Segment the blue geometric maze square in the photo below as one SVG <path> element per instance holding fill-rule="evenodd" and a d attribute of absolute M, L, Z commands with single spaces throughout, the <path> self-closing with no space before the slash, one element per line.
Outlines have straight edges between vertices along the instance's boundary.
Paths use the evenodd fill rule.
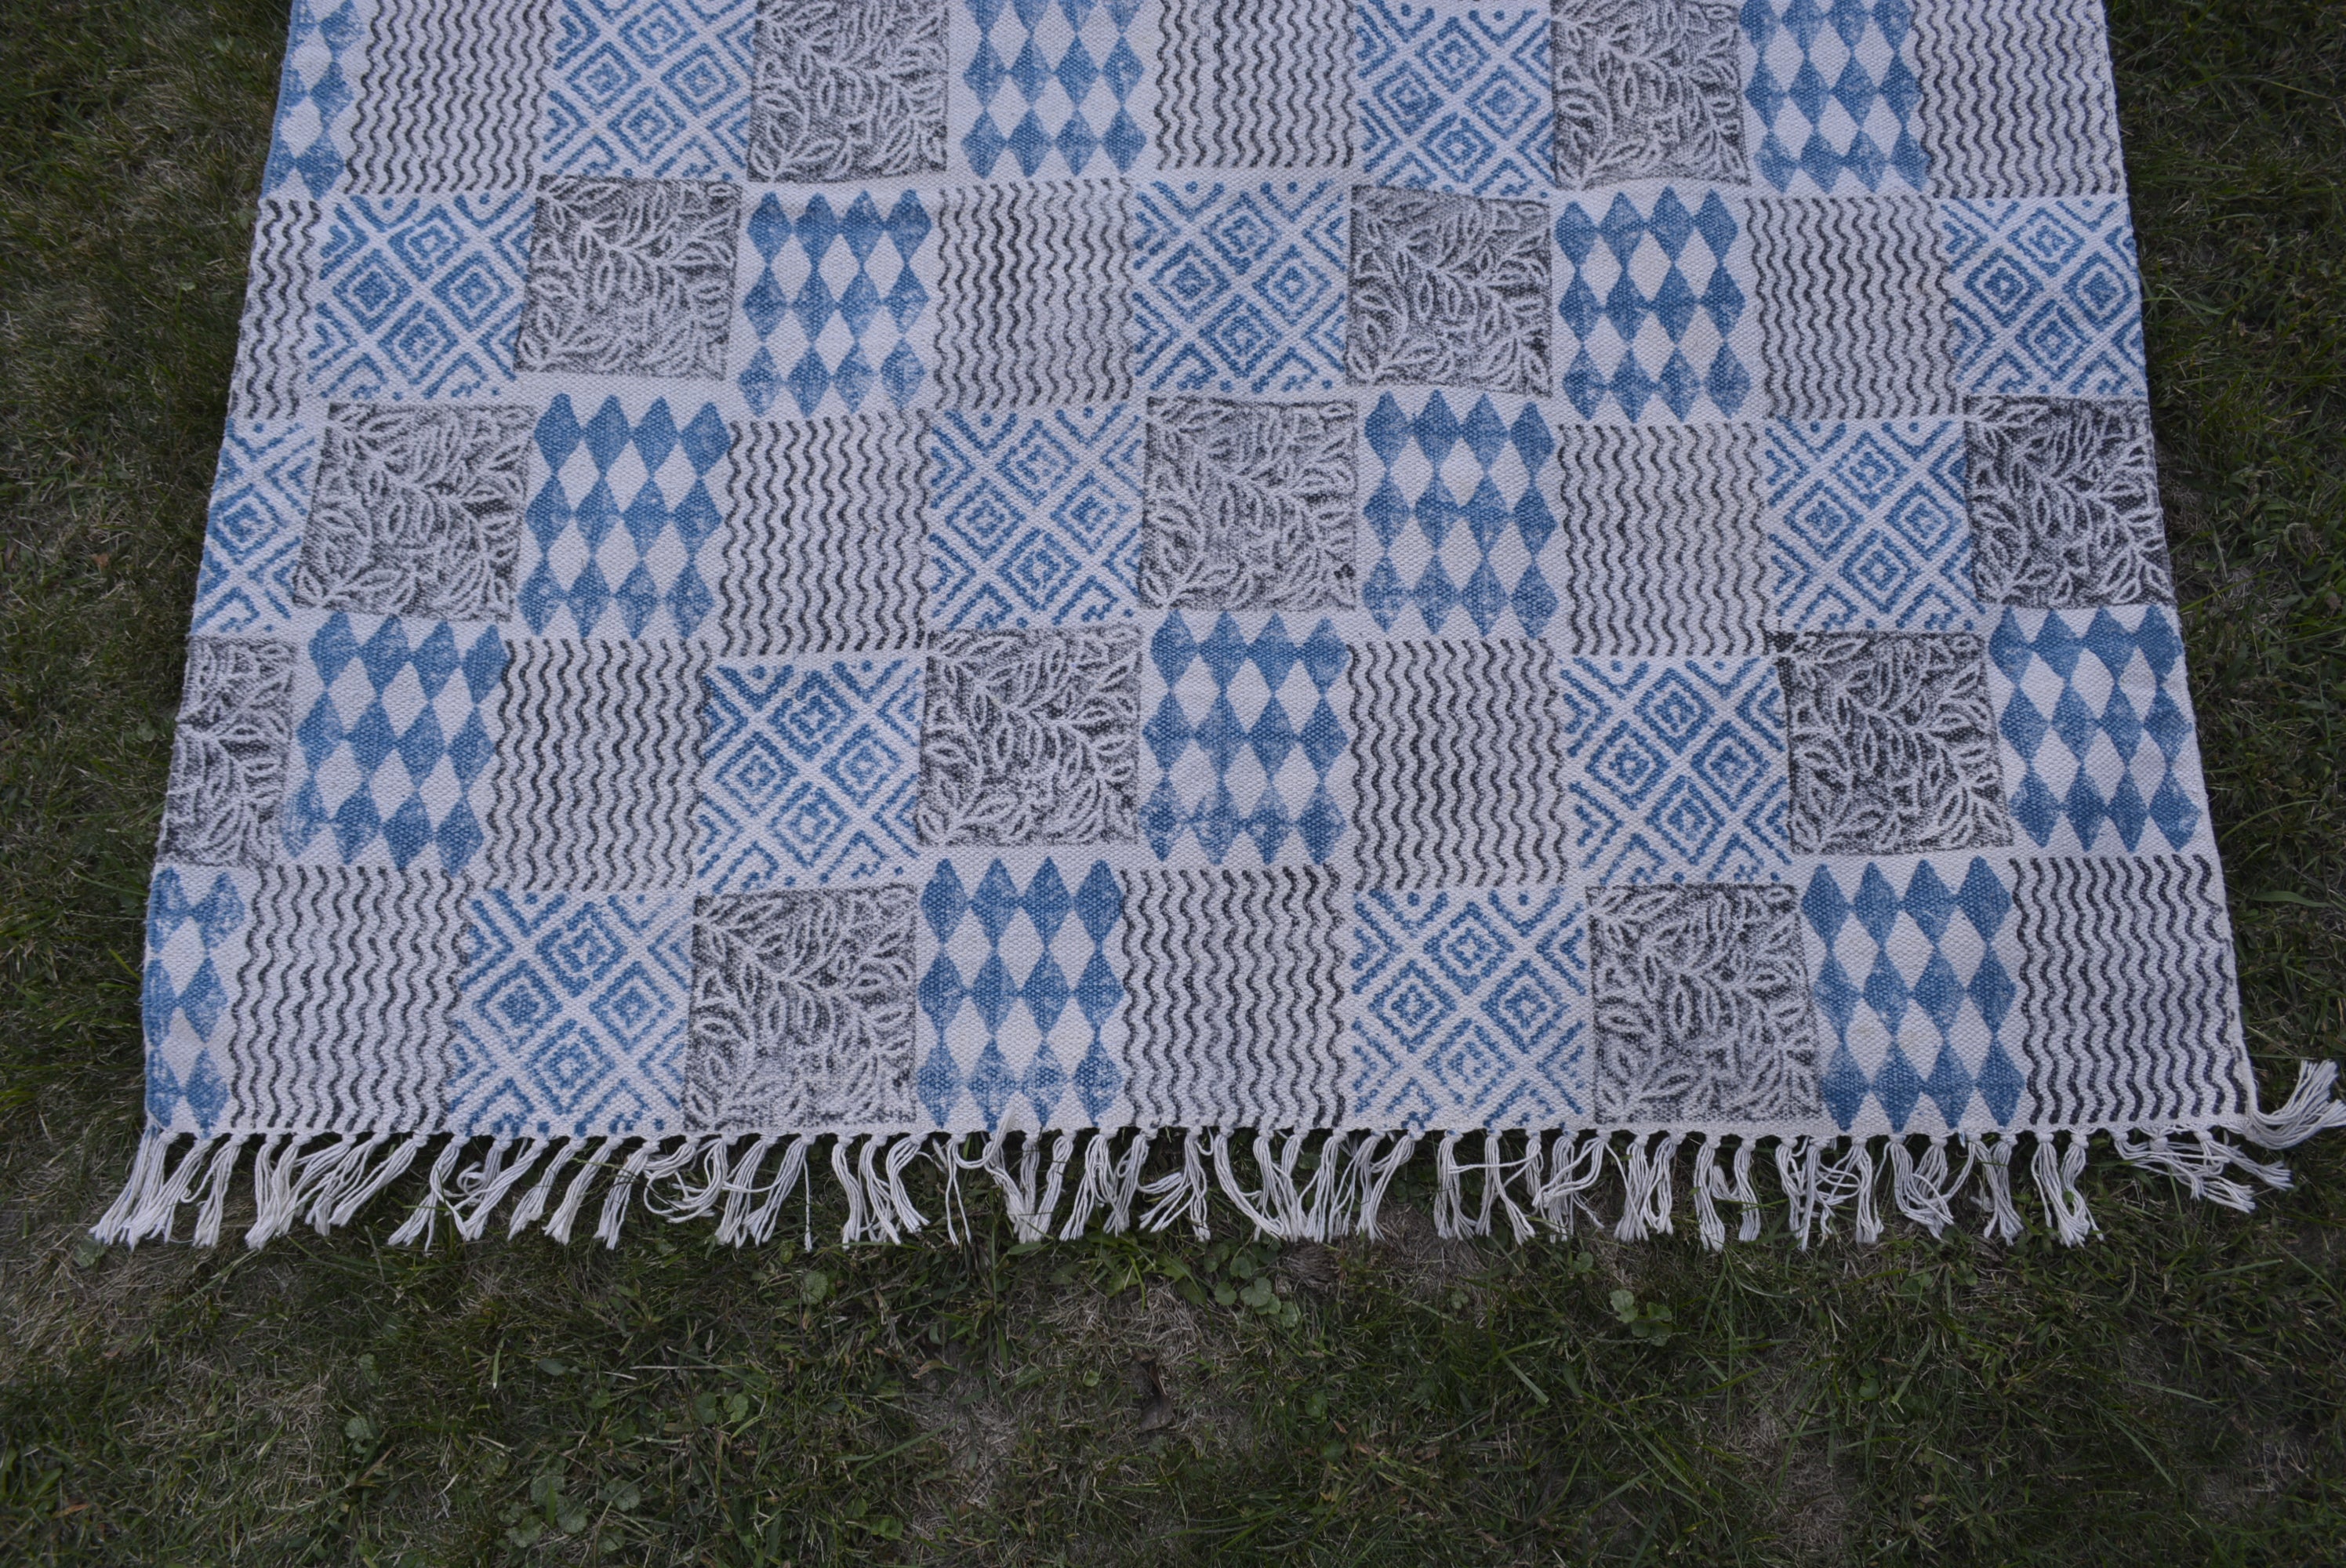
<path fill-rule="evenodd" d="M 1568 786 L 1576 851 L 1592 881 L 1607 885 L 1673 882 L 1763 883 L 1785 880 L 1791 867 L 1786 821 L 1790 787 L 1781 692 L 1772 666 L 1765 659 L 1605 659 L 1580 657 L 1561 660 L 1572 783 Z"/>
<path fill-rule="evenodd" d="M 1502 197 L 1537 195 L 1548 188 L 1553 154 L 1553 91 L 1549 61 L 1550 7 L 1543 3 L 1494 6 L 1460 0 L 1363 0 L 1354 8 L 1355 105 L 1364 145 L 1364 169 L 1375 184 Z"/>
<path fill-rule="evenodd" d="M 919 855 L 914 814 L 919 791 L 923 680 L 918 660 L 866 658 L 720 660 L 706 675 L 696 861 L 698 887 L 709 893 L 852 884 L 907 876 Z"/>
<path fill-rule="evenodd" d="M 292 580 L 320 445 L 319 431 L 314 425 L 230 418 L 223 441 L 209 505 L 192 626 L 197 635 L 260 636 L 283 633 L 293 613 Z"/>
<path fill-rule="evenodd" d="M 461 1133 L 538 1137 L 661 1135 L 679 1127 L 691 984 L 690 898 L 670 893 L 590 895 L 491 890 L 468 900 L 465 956 L 444 1105 L 448 1126 Z"/>
<path fill-rule="evenodd" d="M 209 1136 L 230 1103 L 228 1017 L 242 959 L 257 873 L 246 871 L 165 866 L 154 872 L 148 906 L 141 1006 L 146 1049 L 147 1110 L 150 1125 Z"/>
<path fill-rule="evenodd" d="M 1344 384 L 1347 221 L 1346 188 L 1331 181 L 1192 181 L 1138 185 L 1133 193 L 1133 315 L 1138 336 L 1134 362 L 1137 380 L 1149 390 L 1262 393 L 1327 390 Z"/>
<path fill-rule="evenodd" d="M 2127 203 L 2122 198 L 2076 198 L 2065 199 L 1941 201 L 1936 207 L 1951 274 L 1953 344 L 1959 388 L 1968 393 L 2140 399 L 2147 396 L 2136 245 Z"/>
<path fill-rule="evenodd" d="M 1922 88 L 1916 72 L 1913 7 L 1907 0 L 1841 0 L 1828 7 L 1810 0 L 1747 0 L 1742 8 L 1744 97 L 1749 111 L 1749 135 L 1759 176 L 1778 190 L 1813 193 L 1925 189 L 1930 159 L 1916 133 Z"/>
<path fill-rule="evenodd" d="M 529 450 L 529 493 L 520 554 L 518 608 L 532 633 L 539 636 L 691 636 L 716 607 L 700 554 L 722 523 L 719 497 L 727 494 L 731 433 L 713 405 L 607 396 L 597 406 L 558 392 L 536 423 Z"/>
<path fill-rule="evenodd" d="M 942 412 L 928 422 L 926 433 L 928 624 L 950 627 L 992 628 L 1085 624 L 1133 618 L 1140 545 L 1143 418 L 1138 405 L 1122 403 L 1025 412 Z"/>
<path fill-rule="evenodd" d="M 2009 1125 L 2025 1085 L 2024 1041 L 2006 1038 L 2021 969 L 2007 860 L 1980 856 L 1947 856 L 1806 862 L 1800 874 L 1802 928 L 1815 1011 L 1831 1033 L 1832 1043 L 1820 1083 L 1827 1108 L 1842 1131 L 1905 1133 L 1976 1130 Z"/>
<path fill-rule="evenodd" d="M 262 189 L 265 195 L 286 194 L 322 198 L 340 182 L 350 147 L 350 111 L 355 100 L 353 73 L 345 68 L 345 56 L 354 57 L 365 30 L 363 0 L 294 0 Z"/>
<path fill-rule="evenodd" d="M 750 205 L 740 252 L 729 372 L 754 415 L 781 418 L 903 409 L 933 398 L 938 255 L 933 214 L 914 190 L 888 193 L 843 189 L 803 195 L 765 191 Z"/>
<path fill-rule="evenodd" d="M 1134 41 L 1146 0 L 1083 0 L 1056 4 L 993 0 L 954 0 L 954 70 L 950 82 L 952 159 L 980 178 L 1110 177 L 1130 173 L 1148 151 L 1149 73 Z"/>
<path fill-rule="evenodd" d="M 1950 420 L 1769 422 L 1765 453 L 1771 576 L 1771 623 L 1780 629 L 1977 630 L 1984 619 L 1973 578 L 1973 536 L 1966 520 L 1966 440 L 1963 423 Z"/>
<path fill-rule="evenodd" d="M 1363 587 L 1363 599 L 1380 628 L 1405 635 L 1542 635 L 1559 603 L 1554 477 L 1549 469 L 1557 440 L 1535 402 L 1432 391 L 1382 393 L 1362 424 L 1365 514 L 1378 559 Z"/>
<path fill-rule="evenodd" d="M 1585 908 L 1568 889 L 1536 887 L 1490 891 L 1362 891 L 1352 902 L 1347 1113 L 1359 1125 L 1440 1129 L 1541 1127 L 1585 1122 L 1591 1113 Z"/>
<path fill-rule="evenodd" d="M 2011 815 L 2029 844 L 2051 853 L 2151 854 L 2213 847 L 2178 621 L 2167 606 L 2136 606 L 2090 609 L 2006 608 L 1987 642 L 1988 681 Z"/>
<path fill-rule="evenodd" d="M 286 803 L 279 817 L 287 855 L 299 862 L 324 865 L 382 864 L 461 873 L 482 847 L 495 739 L 495 701 L 510 652 L 495 626 L 335 613 L 301 615 L 292 690 L 293 741 L 288 755 Z"/>
<path fill-rule="evenodd" d="M 1116 1125 L 1130 1113 L 1123 1094 L 1127 1079 L 1122 887 L 1108 862 L 1081 855 L 941 855 L 921 894 L 919 936 L 921 1051 L 914 1092 L 933 1125 L 956 1131 Z"/>
<path fill-rule="evenodd" d="M 742 179 L 750 117 L 756 0 L 562 0 L 545 80 L 538 134 L 539 165 L 550 173 L 647 178 Z"/>
<path fill-rule="evenodd" d="M 1556 351 L 1564 397 L 1582 419 L 1617 423 L 1732 419 L 1745 408 L 1759 363 L 1755 320 L 1747 310 L 1757 288 L 1745 205 L 1741 199 L 1704 186 L 1673 185 L 1572 199 L 1564 204 L 1553 229 L 1561 254 L 1557 313 L 1564 329 Z"/>
<path fill-rule="evenodd" d="M 528 274 L 534 206 L 526 192 L 419 197 L 344 197 L 330 202 L 319 247 L 309 351 L 311 386 L 317 394 L 337 400 L 401 401 L 493 398 L 503 394 L 513 380 Z"/>

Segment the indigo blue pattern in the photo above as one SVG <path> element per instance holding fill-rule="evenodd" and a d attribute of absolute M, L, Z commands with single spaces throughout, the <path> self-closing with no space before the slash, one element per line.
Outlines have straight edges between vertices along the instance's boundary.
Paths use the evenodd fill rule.
<path fill-rule="evenodd" d="M 747 222 L 747 264 L 754 269 L 739 307 L 750 330 L 732 334 L 736 343 L 755 343 L 737 381 L 753 412 L 763 415 L 786 393 L 801 415 L 906 407 L 931 380 L 926 354 L 934 331 L 929 283 L 920 274 L 935 264 L 934 224 L 916 194 L 906 189 L 885 207 L 870 191 L 841 196 L 842 207 L 818 193 L 792 209 L 770 190 L 761 198 Z"/>
<path fill-rule="evenodd" d="M 963 1130 L 1102 1125 L 1121 1098 L 1127 1074 L 1121 1057 L 1123 988 L 1112 940 L 1124 913 L 1122 888 L 1107 861 L 1094 861 L 1072 891 L 1057 862 L 1046 857 L 1022 885 L 1001 859 L 991 861 L 972 890 L 952 859 L 941 859 L 922 894 L 923 972 L 918 992 L 927 1048 L 915 1079 L 916 1095 L 936 1126 Z M 958 1022 L 965 1007 L 984 1033 Z"/>
<path fill-rule="evenodd" d="M 918 792 L 922 678 L 917 659 L 720 661 L 706 677 L 696 869 L 702 891 L 732 892 L 842 884 L 907 876 L 919 853 L 914 812 Z"/>
<path fill-rule="evenodd" d="M 2157 852 L 2206 845 L 2204 793 L 2183 665 L 2183 644 L 2170 610 L 2157 606 L 2091 610 L 2005 609 L 1988 642 L 1990 683 L 2004 753 L 2010 815 L 2036 847 L 2056 851 Z"/>
<path fill-rule="evenodd" d="M 973 99 L 975 114 L 956 139 L 970 167 L 980 177 L 1019 174 L 1128 172 L 1148 140 L 1129 109 L 1146 72 L 1127 35 L 1142 6 L 1141 0 L 955 0 L 974 21 L 981 41 L 959 77 Z"/>
<path fill-rule="evenodd" d="M 705 405 L 680 427 L 665 399 L 655 399 L 639 419 L 629 420 L 617 396 L 609 398 L 582 424 L 567 393 L 558 393 L 536 426 L 532 498 L 527 504 L 518 607 L 533 634 L 690 636 L 711 611 L 715 598 L 698 570 L 697 555 L 722 522 L 710 481 L 729 450 L 730 433 L 713 406 Z"/>
<path fill-rule="evenodd" d="M 1780 629 L 1974 630 L 1984 619 L 1971 575 L 1971 532 L 1966 511 L 1964 430 L 1959 420 L 1910 420 L 1878 422 L 1770 422 L 1765 452 L 1772 577 L 1771 620 Z"/>
<path fill-rule="evenodd" d="M 1497 7 L 1458 0 L 1361 0 L 1352 12 L 1357 52 L 1356 108 L 1364 139 L 1364 170 L 1373 183 L 1504 198 L 1544 193 L 1549 184 L 1553 134 L 1549 7 L 1544 4 Z"/>
<path fill-rule="evenodd" d="M 444 1112 L 449 1129 L 460 1134 L 545 1137 L 660 1134 L 679 1128 L 691 980 L 690 899 L 670 894 L 584 895 L 492 890 L 468 901 L 465 955 Z"/>
<path fill-rule="evenodd" d="M 1941 202 L 1937 209 L 1951 274 L 1953 342 L 1958 385 L 1968 393 L 2137 398 L 2147 396 L 2137 253 L 2127 202 L 2121 198 Z"/>
<path fill-rule="evenodd" d="M 563 0 L 543 101 L 538 157 L 548 172 L 650 178 L 743 178 L 745 169 L 757 4 L 750 0 Z"/>
<path fill-rule="evenodd" d="M 264 195 L 305 193 L 321 199 L 339 182 L 344 168 L 349 110 L 353 101 L 352 86 L 342 66 L 343 56 L 362 41 L 364 31 L 361 0 L 294 0 L 269 156 L 261 182 Z"/>
<path fill-rule="evenodd" d="M 230 1099 L 230 1086 L 209 1047 L 227 1011 L 230 995 L 222 972 L 231 968 L 230 944 L 247 922 L 250 903 L 237 872 L 167 867 L 158 871 L 150 887 L 141 1007 L 146 1039 L 147 1111 L 154 1124 L 210 1134 Z"/>
<path fill-rule="evenodd" d="M 320 444 L 316 428 L 283 422 L 264 423 L 230 418 L 225 433 L 210 502 L 193 623 L 197 634 L 255 636 L 284 631 L 293 613 L 291 575 L 297 560 Z"/>
<path fill-rule="evenodd" d="M 1790 788 L 1780 688 L 1770 662 L 1756 659 L 1570 659 L 1562 662 L 1576 850 L 1594 882 L 1615 884 L 1695 881 L 1750 883 L 1782 881 L 1790 863 L 1786 819 Z"/>
<path fill-rule="evenodd" d="M 344 198 L 332 204 L 319 249 L 312 335 L 309 352 L 311 390 L 328 398 L 393 401 L 499 396 L 515 377 L 515 351 L 523 306 L 534 208 L 528 194 Z"/>
<path fill-rule="evenodd" d="M 1761 178 L 1777 189 L 1822 192 L 1925 188 L 1929 158 L 1912 129 L 1922 89 L 1913 70 L 1912 0 L 1745 0 L 1740 16 L 1749 48 L 1745 97 L 1755 113 L 1754 163 Z"/>
<path fill-rule="evenodd" d="M 1410 408 L 1392 393 L 1382 394 L 1363 425 L 1366 443 L 1382 469 L 1364 511 L 1380 549 L 1362 597 L 1381 627 L 1389 631 L 1413 614 L 1408 631 L 1443 632 L 1446 626 L 1489 635 L 1501 628 L 1539 637 L 1559 603 L 1541 558 L 1558 526 L 1545 494 L 1556 440 L 1535 402 L 1508 400 L 1512 418 L 1485 395 L 1471 403 L 1434 392 L 1409 396 Z"/>
<path fill-rule="evenodd" d="M 1749 246 L 1740 216 L 1717 190 L 1672 186 L 1650 196 L 1618 193 L 1599 212 L 1594 197 L 1566 201 L 1555 229 L 1565 260 L 1559 313 L 1567 333 L 1556 347 L 1564 395 L 1585 419 L 1732 418 L 1743 406 L 1753 382 L 1735 333 L 1753 293 Z"/>
<path fill-rule="evenodd" d="M 1270 392 L 1322 390 L 1343 385 L 1347 249 L 1346 190 L 1332 182 L 1265 181 L 1234 185 L 1192 180 L 1139 186 L 1134 193 L 1134 315 L 1139 336 L 1133 364 L 1138 383 L 1150 390 Z"/>
<path fill-rule="evenodd" d="M 1346 828 L 1345 817 L 1330 788 L 1331 772 L 1344 756 L 1349 736 L 1339 714 L 1349 699 L 1338 689 L 1351 655 L 1331 621 L 1321 619 L 1299 644 L 1278 614 L 1250 637 L 1228 612 L 1208 624 L 1204 614 L 1169 613 L 1151 637 L 1143 668 L 1142 740 L 1157 778 L 1139 812 L 1142 837 L 1161 861 L 1187 850 L 1183 862 L 1221 865 L 1241 841 L 1248 846 L 1234 863 L 1326 862 Z"/>
<path fill-rule="evenodd" d="M 1907 1131 L 1926 1097 L 1947 1131 L 1977 1125 L 1976 1105 L 1996 1127 L 2010 1125 L 2027 1081 L 2000 1036 L 2016 994 L 2010 890 L 1987 859 L 1946 857 L 1912 861 L 1821 864 L 1812 873 L 1801 898 L 1814 1003 L 1835 1032 L 1836 1044 L 1819 1083 L 1827 1107 L 1842 1131 L 1850 1131 L 1871 1099 L 1892 1132 Z"/>
<path fill-rule="evenodd" d="M 1346 1089 L 1348 1116 L 1360 1125 L 1426 1128 L 1545 1128 L 1585 1122 L 1589 1113 L 1586 928 L 1581 901 L 1566 889 L 1538 888 L 1493 891 L 1366 891 L 1352 902 L 1351 985 L 1353 1001 Z"/>
<path fill-rule="evenodd" d="M 1116 405 L 1035 413 L 942 412 L 928 426 L 926 616 L 933 626 L 994 628 L 1084 624 L 1134 616 L 1141 513 L 1143 422 L 1137 407 Z"/>
<path fill-rule="evenodd" d="M 495 628 L 335 613 L 311 636 L 296 666 L 293 702 L 296 721 L 281 825 L 288 854 L 298 860 L 321 864 L 381 864 L 457 872 L 464 870 L 482 844 L 486 771 L 495 747 L 481 713 L 500 682 L 509 654 Z"/>

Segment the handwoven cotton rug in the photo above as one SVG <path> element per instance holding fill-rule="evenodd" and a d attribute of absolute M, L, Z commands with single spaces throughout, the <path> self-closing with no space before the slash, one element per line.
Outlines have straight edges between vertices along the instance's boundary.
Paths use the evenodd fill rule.
<path fill-rule="evenodd" d="M 2226 1135 L 2280 1147 L 2343 1119 L 2324 1064 L 2273 1115 L 2256 1106 L 2157 490 L 2136 269 L 2100 7 L 2085 0 L 296 0 L 153 884 L 145 985 L 148 1134 L 100 1238 L 217 1237 L 240 1170 L 259 1213 L 249 1237 L 346 1223 L 405 1171 L 429 1172 L 398 1237 L 582 1224 L 615 1242 L 635 1205 L 762 1239 L 829 1168 L 856 1240 L 957 1222 L 951 1188 L 992 1180 L 1025 1237 L 1226 1216 L 1290 1238 L 1372 1231 L 1389 1182 L 1424 1148 L 1446 1234 L 1604 1221 L 1628 1237 L 1672 1227 L 1680 1187 L 1706 1240 L 1758 1234 L 1765 1155 L 1796 1234 L 1875 1234 L 1892 1207 L 1937 1233 L 1972 1196 L 1991 1235 L 2016 1237 L 2015 1149 L 2063 1240 L 2092 1228 L 2076 1185 L 2089 1135 L 2240 1207 L 2256 1165 Z"/>

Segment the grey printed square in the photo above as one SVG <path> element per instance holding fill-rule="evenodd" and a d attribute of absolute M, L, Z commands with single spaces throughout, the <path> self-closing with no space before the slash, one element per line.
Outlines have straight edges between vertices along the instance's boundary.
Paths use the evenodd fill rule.
<path fill-rule="evenodd" d="M 1592 889 L 1588 894 L 1597 1116 L 1612 1125 L 1678 1127 L 1810 1121 L 1821 1116 L 1820 1051 L 1793 890 L 1788 885 L 1678 884 Z"/>
<path fill-rule="evenodd" d="M 1140 634 L 1136 626 L 943 633 L 931 640 L 923 702 L 919 830 L 926 846 L 1087 843 L 1134 840 L 1137 831 Z"/>
<path fill-rule="evenodd" d="M 1792 850 L 1805 854 L 1916 853 L 2009 844 L 2011 839 L 1981 639 L 1970 634 L 1829 633 L 1780 636 L 1779 670 L 1786 696 L 1791 789 L 1790 835 Z"/>
<path fill-rule="evenodd" d="M 190 641 L 159 845 L 158 859 L 199 865 L 260 866 L 273 861 L 274 830 L 285 785 L 285 763 L 291 726 L 291 694 L 297 652 L 290 644 L 197 636 Z"/>
<path fill-rule="evenodd" d="M 1272 404 L 1186 397 L 1150 400 L 1147 429 L 1143 545 L 1138 587 L 1143 602 L 1151 606 L 1216 609 L 1326 609 L 1353 606 L 1360 597 L 1354 543 L 1357 506 L 1352 404 L 1347 403 Z"/>
<path fill-rule="evenodd" d="M 941 171 L 945 168 L 946 22 L 944 0 L 763 0 L 759 8 L 748 165 L 753 181 L 812 184 Z"/>
<path fill-rule="evenodd" d="M 702 898 L 696 901 L 692 941 L 693 981 L 684 1106 L 687 1127 L 726 1134 L 896 1125 L 912 1120 L 915 1004 L 914 891 L 906 885 L 878 888 L 770 892 Z"/>
<path fill-rule="evenodd" d="M 1966 475 L 1974 541 L 1973 575 L 1981 601 L 2038 607 L 2077 607 L 2173 602 L 2174 589 L 2157 490 L 2148 407 L 2142 403 L 2037 398 L 1975 399 L 1966 409 Z"/>
<path fill-rule="evenodd" d="M 1545 203 L 1361 186 L 1352 191 L 1350 239 L 1350 297 L 1345 344 L 1347 372 L 1357 384 L 1418 383 L 1469 386 L 1537 396 L 1550 392 L 1551 242 Z"/>
<path fill-rule="evenodd" d="M 512 613 L 526 488 L 528 438 L 536 415 L 526 407 L 344 404 L 332 408 L 292 586 L 294 603 L 307 607 L 464 620 L 503 618 Z"/>
<path fill-rule="evenodd" d="M 518 341 L 517 368 L 528 372 L 573 372 L 588 374 L 714 378 L 722 375 L 733 290 L 739 188 L 729 183 L 566 178 L 544 180 L 535 208 L 527 298 Z"/>
<path fill-rule="evenodd" d="M 1646 178 L 1681 178 L 1739 184 L 1746 177 L 1737 5 L 1730 0 L 1557 0 L 1552 17 L 1551 58 L 1555 94 L 1554 164 L 1557 185 L 1576 190 Z"/>

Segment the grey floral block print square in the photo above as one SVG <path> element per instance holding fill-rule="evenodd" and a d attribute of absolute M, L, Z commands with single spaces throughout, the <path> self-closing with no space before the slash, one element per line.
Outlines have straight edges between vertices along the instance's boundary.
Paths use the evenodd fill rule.
<path fill-rule="evenodd" d="M 947 67 L 945 0 L 763 0 L 759 8 L 748 167 L 754 181 L 811 184 L 906 175 L 945 168 Z"/>
<path fill-rule="evenodd" d="M 1347 372 L 1357 384 L 1418 383 L 1468 386 L 1537 396 L 1550 392 L 1551 239 L 1545 204 L 1404 189 L 1356 187 L 1351 207 L 1350 299 L 1345 343 Z"/>
<path fill-rule="evenodd" d="M 693 975 L 684 1109 L 688 1127 L 723 1133 L 897 1125 L 912 1118 L 915 1004 L 915 893 L 908 885 L 861 889 L 771 892 L 704 898 L 697 901 L 692 938 Z"/>
<path fill-rule="evenodd" d="M 2081 607 L 2174 601 L 2174 589 L 2158 495 L 2148 407 L 2141 403 L 2040 398 L 1976 399 L 1966 407 L 1966 475 L 1974 537 L 1973 573 L 1981 601 L 2038 607 Z"/>
<path fill-rule="evenodd" d="M 1606 1124 L 1634 1125 L 1769 1123 L 1813 1119 L 1821 1111 L 1819 1045 L 1792 888 L 1783 885 L 1681 884 L 1592 889 L 1588 896 L 1597 1114 Z"/>
<path fill-rule="evenodd" d="M 1968 634 L 1828 633 L 1780 636 L 1779 671 L 1786 695 L 1791 789 L 1790 839 L 1794 852 L 1806 854 L 1915 853 L 2009 844 L 2012 830 L 2005 805 L 1981 638 Z"/>
<path fill-rule="evenodd" d="M 1250 403 L 1207 398 L 1152 399 L 1147 426 L 1141 597 L 1149 606 L 1226 609 L 1314 609 L 1347 607 L 1358 603 L 1358 569 L 1353 550 L 1357 505 L 1352 405 L 1348 402 L 1298 404 Z"/>
<path fill-rule="evenodd" d="M 542 183 L 535 209 L 527 295 L 516 355 L 521 371 L 713 379 L 722 374 L 732 300 L 739 188 L 722 182 L 587 178 L 552 178 Z"/>
<path fill-rule="evenodd" d="M 190 641 L 158 858 L 199 865 L 260 866 L 273 860 L 273 832 L 285 785 L 285 765 L 291 728 L 291 696 L 296 654 L 291 644 L 198 636 Z"/>
<path fill-rule="evenodd" d="M 532 412 L 518 407 L 344 405 L 332 407 L 292 585 L 294 603 L 307 607 L 454 619 L 496 619 L 512 613 L 522 531 Z"/>
<path fill-rule="evenodd" d="M 1745 179 L 1744 113 L 1738 51 L 1740 39 L 1734 0 L 1557 0 L 1552 19 L 1551 58 L 1555 94 L 1555 177 L 1561 188 L 1579 190 L 1637 179 L 1673 177 L 1735 183 Z"/>
<path fill-rule="evenodd" d="M 929 846 L 1049 844 L 1132 840 L 1137 832 L 1140 633 L 1136 626 L 937 634 L 932 638 L 924 691 L 918 824 L 922 841 Z"/>

